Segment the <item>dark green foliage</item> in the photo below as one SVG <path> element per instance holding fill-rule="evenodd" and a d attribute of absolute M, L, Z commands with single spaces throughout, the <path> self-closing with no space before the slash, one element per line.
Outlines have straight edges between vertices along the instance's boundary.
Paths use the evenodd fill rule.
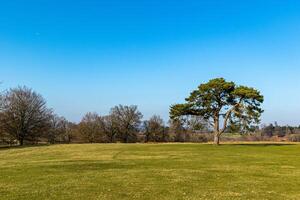
<path fill-rule="evenodd" d="M 173 105 L 170 110 L 170 117 L 173 119 L 183 116 L 187 116 L 191 115 L 200 116 L 207 120 L 209 120 L 214 129 L 216 140 L 215 142 L 218 144 L 220 135 L 226 130 L 229 121 L 239 125 L 245 131 L 250 129 L 254 124 L 258 124 L 262 112 L 261 105 L 263 103 L 264 99 L 260 92 L 252 88 L 244 86 L 238 86 L 232 82 L 228 82 L 222 78 L 217 78 L 199 86 L 197 90 L 193 91 L 187 99 L 186 97 L 186 103 Z M 220 128 L 220 119 L 223 119 L 223 128 Z"/>

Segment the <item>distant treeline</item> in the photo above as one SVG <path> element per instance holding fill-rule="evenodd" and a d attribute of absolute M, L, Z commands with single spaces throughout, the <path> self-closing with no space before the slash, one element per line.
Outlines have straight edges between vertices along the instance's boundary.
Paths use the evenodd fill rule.
<path fill-rule="evenodd" d="M 113 107 L 108 115 L 102 116 L 96 113 L 92 112 L 87 113 L 79 123 L 73 123 L 68 121 L 63 117 L 58 116 L 50 109 L 46 106 L 46 100 L 40 95 L 26 87 L 17 87 L 9 90 L 1 94 L 0 103 L 0 143 L 13 145 L 18 144 L 22 145 L 26 144 L 49 143 L 53 144 L 58 143 L 110 143 L 121 142 L 125 143 L 146 142 L 207 142 L 213 140 L 213 129 L 208 121 L 198 116 L 188 116 L 175 119 L 165 122 L 160 116 L 156 115 L 147 120 L 143 121 L 143 116 L 138 107 L 133 105 L 129 106 L 120 105 Z M 267 140 L 273 137 L 278 137 L 293 141 L 299 141 L 300 127 L 280 126 L 276 124 L 260 127 L 253 127 L 246 132 L 240 127 L 232 122 L 226 129 L 225 133 L 241 133 L 240 139 L 251 140 Z M 238 137 L 232 137 L 236 140 Z"/>
<path fill-rule="evenodd" d="M 264 125 L 263 124 L 260 131 L 262 136 L 271 137 L 284 138 L 290 141 L 300 141 L 300 126 L 297 127 L 293 126 L 285 125 L 287 126 L 279 126 L 276 121 L 274 124 Z"/>

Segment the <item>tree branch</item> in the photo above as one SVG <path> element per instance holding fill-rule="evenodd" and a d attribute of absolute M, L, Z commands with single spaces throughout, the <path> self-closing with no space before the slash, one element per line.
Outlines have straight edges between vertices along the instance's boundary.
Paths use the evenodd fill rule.
<path fill-rule="evenodd" d="M 232 112 L 235 112 L 235 109 L 241 104 L 242 100 L 241 98 L 238 104 L 237 102 L 236 106 L 235 104 L 230 110 L 228 110 L 225 116 L 224 121 L 223 127 L 219 133 L 220 135 L 225 132 L 229 118 L 230 118 Z"/>

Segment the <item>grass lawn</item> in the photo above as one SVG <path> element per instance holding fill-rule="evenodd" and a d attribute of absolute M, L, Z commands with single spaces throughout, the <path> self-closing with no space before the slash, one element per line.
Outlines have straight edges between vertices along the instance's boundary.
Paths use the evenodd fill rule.
<path fill-rule="evenodd" d="M 250 144 L 238 145 L 228 144 L 217 147 L 209 144 L 85 144 L 81 145 L 61 145 L 4 149 L 0 149 L 0 199 L 6 200 L 15 199 L 37 199 L 41 200 L 50 199 L 84 199 L 89 200 L 97 199 L 101 200 L 112 199 L 118 200 L 125 199 L 173 200 L 180 199 L 260 199 L 300 199 L 300 145 L 278 145 Z"/>

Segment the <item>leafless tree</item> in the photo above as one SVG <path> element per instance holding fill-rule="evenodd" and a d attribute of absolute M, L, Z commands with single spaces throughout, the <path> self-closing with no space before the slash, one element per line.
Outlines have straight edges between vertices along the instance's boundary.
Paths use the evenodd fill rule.
<path fill-rule="evenodd" d="M 106 137 L 106 141 L 111 143 L 115 142 L 118 131 L 117 120 L 114 116 L 115 115 L 108 115 L 103 118 L 104 122 L 103 131 Z"/>
<path fill-rule="evenodd" d="M 148 120 L 143 122 L 145 138 L 145 142 L 165 142 L 167 139 L 167 134 L 165 128 L 163 119 L 159 116 L 158 115 L 154 115 Z"/>
<path fill-rule="evenodd" d="M 20 145 L 24 145 L 24 141 L 36 141 L 39 136 L 44 133 L 49 131 L 51 126 L 50 122 L 52 115 L 52 110 L 46 107 L 46 102 L 41 95 L 37 93 L 26 87 L 19 87 L 17 88 L 11 89 L 5 93 L 2 97 L 1 104 L 0 125 L 2 130 L 13 138 L 19 141 Z"/>
<path fill-rule="evenodd" d="M 132 142 L 136 142 L 137 138 L 137 134 L 139 131 L 140 126 L 143 115 L 138 110 L 137 106 L 131 105 L 133 106 L 127 106 L 119 105 L 111 109 L 110 115 L 112 116 L 116 123 L 119 139 L 120 137 L 121 141 L 127 143 Z"/>
<path fill-rule="evenodd" d="M 187 130 L 184 125 L 184 120 L 182 118 L 179 118 L 175 119 L 171 119 L 169 122 L 170 126 L 169 130 L 169 134 L 174 136 L 174 141 L 177 142 L 185 142 L 186 138 L 186 136 Z"/>
<path fill-rule="evenodd" d="M 91 143 L 97 142 L 101 142 L 102 141 L 103 131 L 104 121 L 103 123 L 103 118 L 96 113 L 94 113 L 88 112 L 83 118 L 79 125 L 79 131 L 85 140 L 86 140 Z"/>
<path fill-rule="evenodd" d="M 66 126 L 66 131 L 63 137 L 63 142 L 66 143 L 70 143 L 76 141 L 81 142 L 80 139 L 80 134 L 78 128 L 78 124 L 72 122 L 68 122 Z"/>
<path fill-rule="evenodd" d="M 186 124 L 186 129 L 192 132 L 195 132 L 206 131 L 207 134 L 210 131 L 211 127 L 208 121 L 203 118 L 199 116 L 187 116 L 185 120 Z"/>
<path fill-rule="evenodd" d="M 48 140 L 48 142 L 54 144 L 54 143 L 58 143 L 65 142 L 65 139 L 67 132 L 68 121 L 63 117 L 60 117 L 56 115 L 53 115 L 51 119 L 51 128 L 47 134 L 46 132 L 46 137 Z"/>

